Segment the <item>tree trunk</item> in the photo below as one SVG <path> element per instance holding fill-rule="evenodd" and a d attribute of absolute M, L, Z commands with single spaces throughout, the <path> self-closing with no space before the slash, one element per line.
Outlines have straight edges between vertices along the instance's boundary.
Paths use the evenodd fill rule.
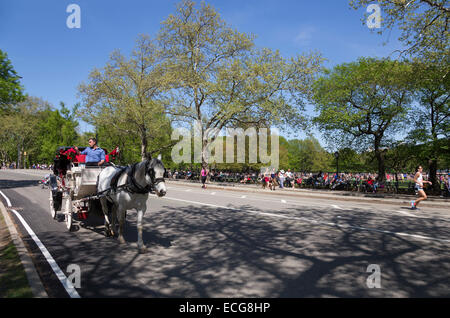
<path fill-rule="evenodd" d="M 16 169 L 20 169 L 21 168 L 22 160 L 22 156 L 21 147 L 19 143 L 17 146 L 17 149 L 18 153 Z"/>
<path fill-rule="evenodd" d="M 429 181 L 432 182 L 432 186 L 431 186 L 433 194 L 438 195 L 440 194 L 440 184 L 438 179 L 437 178 L 437 159 L 435 158 L 433 159 L 429 159 Z"/>
<path fill-rule="evenodd" d="M 398 194 L 399 183 L 398 180 L 398 172 L 396 172 L 395 175 L 395 182 L 396 194 Z"/>
<path fill-rule="evenodd" d="M 207 140 L 203 140 L 202 143 L 202 168 L 209 170 L 209 164 L 206 159 L 206 148 L 208 144 L 208 142 Z"/>
<path fill-rule="evenodd" d="M 150 157 L 147 151 L 148 145 L 148 141 L 145 135 L 144 135 L 142 136 L 141 137 L 141 161 L 144 161 L 150 159 L 149 157 Z"/>
<path fill-rule="evenodd" d="M 381 137 L 376 136 L 375 141 L 375 155 L 377 160 L 378 166 L 378 176 L 377 181 L 380 182 L 384 182 L 385 180 L 385 172 L 384 155 L 382 150 L 380 150 L 380 147 Z"/>

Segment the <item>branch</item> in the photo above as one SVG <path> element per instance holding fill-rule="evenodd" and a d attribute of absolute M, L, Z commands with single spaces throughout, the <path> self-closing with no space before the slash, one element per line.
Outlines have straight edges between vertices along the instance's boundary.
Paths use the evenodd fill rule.
<path fill-rule="evenodd" d="M 430 0 L 420 0 L 423 2 L 427 3 L 429 6 L 434 7 L 446 13 L 450 13 L 450 9 L 443 6 L 443 5 Z"/>

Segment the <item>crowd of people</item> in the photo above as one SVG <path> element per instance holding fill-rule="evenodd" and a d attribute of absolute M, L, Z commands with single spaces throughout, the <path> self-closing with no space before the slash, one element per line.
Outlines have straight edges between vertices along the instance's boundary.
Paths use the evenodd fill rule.
<path fill-rule="evenodd" d="M 384 189 L 389 192 L 393 192 L 397 189 L 398 191 L 399 184 L 408 185 L 407 189 L 414 190 L 414 181 L 415 173 L 402 173 L 396 174 L 387 173 L 383 183 L 378 182 L 378 175 L 375 173 L 334 173 L 322 172 L 316 173 L 294 172 L 289 169 L 287 171 L 281 170 L 277 171 L 251 172 L 244 173 L 224 171 L 208 171 L 208 178 L 209 182 L 231 182 L 245 184 L 259 184 L 264 188 L 272 190 L 287 188 L 312 188 L 366 192 L 377 193 L 380 189 Z M 173 172 L 169 169 L 166 176 L 170 179 L 183 180 L 200 180 L 202 176 L 200 171 L 192 170 L 174 170 Z M 444 190 L 450 195 L 450 173 L 440 173 L 437 178 Z M 428 174 L 423 176 L 428 180 Z"/>

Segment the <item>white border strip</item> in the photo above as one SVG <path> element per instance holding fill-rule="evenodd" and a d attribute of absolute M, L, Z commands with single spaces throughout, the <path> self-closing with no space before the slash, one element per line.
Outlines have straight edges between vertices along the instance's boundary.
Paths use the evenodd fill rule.
<path fill-rule="evenodd" d="M 19 213 L 16 210 L 12 209 L 11 210 L 16 216 L 20 221 L 36 244 L 39 248 L 54 272 L 57 277 L 60 281 L 71 298 L 81 298 L 70 281 L 67 278 L 54 259 L 46 248 L 30 227 Z M 0 193 L 7 201 L 9 207 L 11 207 L 11 203 L 7 197 L 0 190 Z"/>
<path fill-rule="evenodd" d="M 10 207 L 12 206 L 10 201 L 8 197 L 7 198 L 1 190 L 0 193 L 5 199 L 7 203 L 7 206 Z"/>

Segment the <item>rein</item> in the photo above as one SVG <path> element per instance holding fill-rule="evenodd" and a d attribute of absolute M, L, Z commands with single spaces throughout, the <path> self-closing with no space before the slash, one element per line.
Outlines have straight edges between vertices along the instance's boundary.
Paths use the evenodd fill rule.
<path fill-rule="evenodd" d="M 159 178 L 155 178 L 154 173 L 153 166 L 150 166 L 151 170 L 149 174 L 150 175 L 151 183 L 143 187 L 139 185 L 135 177 L 136 168 L 139 163 L 136 163 L 127 169 L 127 178 L 126 183 L 120 186 L 115 187 L 114 191 L 122 188 L 126 191 L 130 193 L 146 194 L 154 190 L 157 184 L 164 181 L 163 177 Z M 150 162 L 146 160 L 145 167 L 145 174 L 147 174 L 149 169 Z M 100 194 L 111 190 L 111 188 L 101 192 Z"/>
<path fill-rule="evenodd" d="M 125 186 L 126 190 L 131 193 L 135 193 L 144 194 L 149 193 L 153 188 L 153 182 L 150 184 L 148 184 L 144 187 L 138 184 L 134 176 L 136 171 L 137 164 L 133 164 L 129 170 L 128 171 L 127 176 L 128 174 L 127 182 Z M 147 161 L 146 162 L 145 167 L 145 171 L 147 174 L 149 162 Z"/>

